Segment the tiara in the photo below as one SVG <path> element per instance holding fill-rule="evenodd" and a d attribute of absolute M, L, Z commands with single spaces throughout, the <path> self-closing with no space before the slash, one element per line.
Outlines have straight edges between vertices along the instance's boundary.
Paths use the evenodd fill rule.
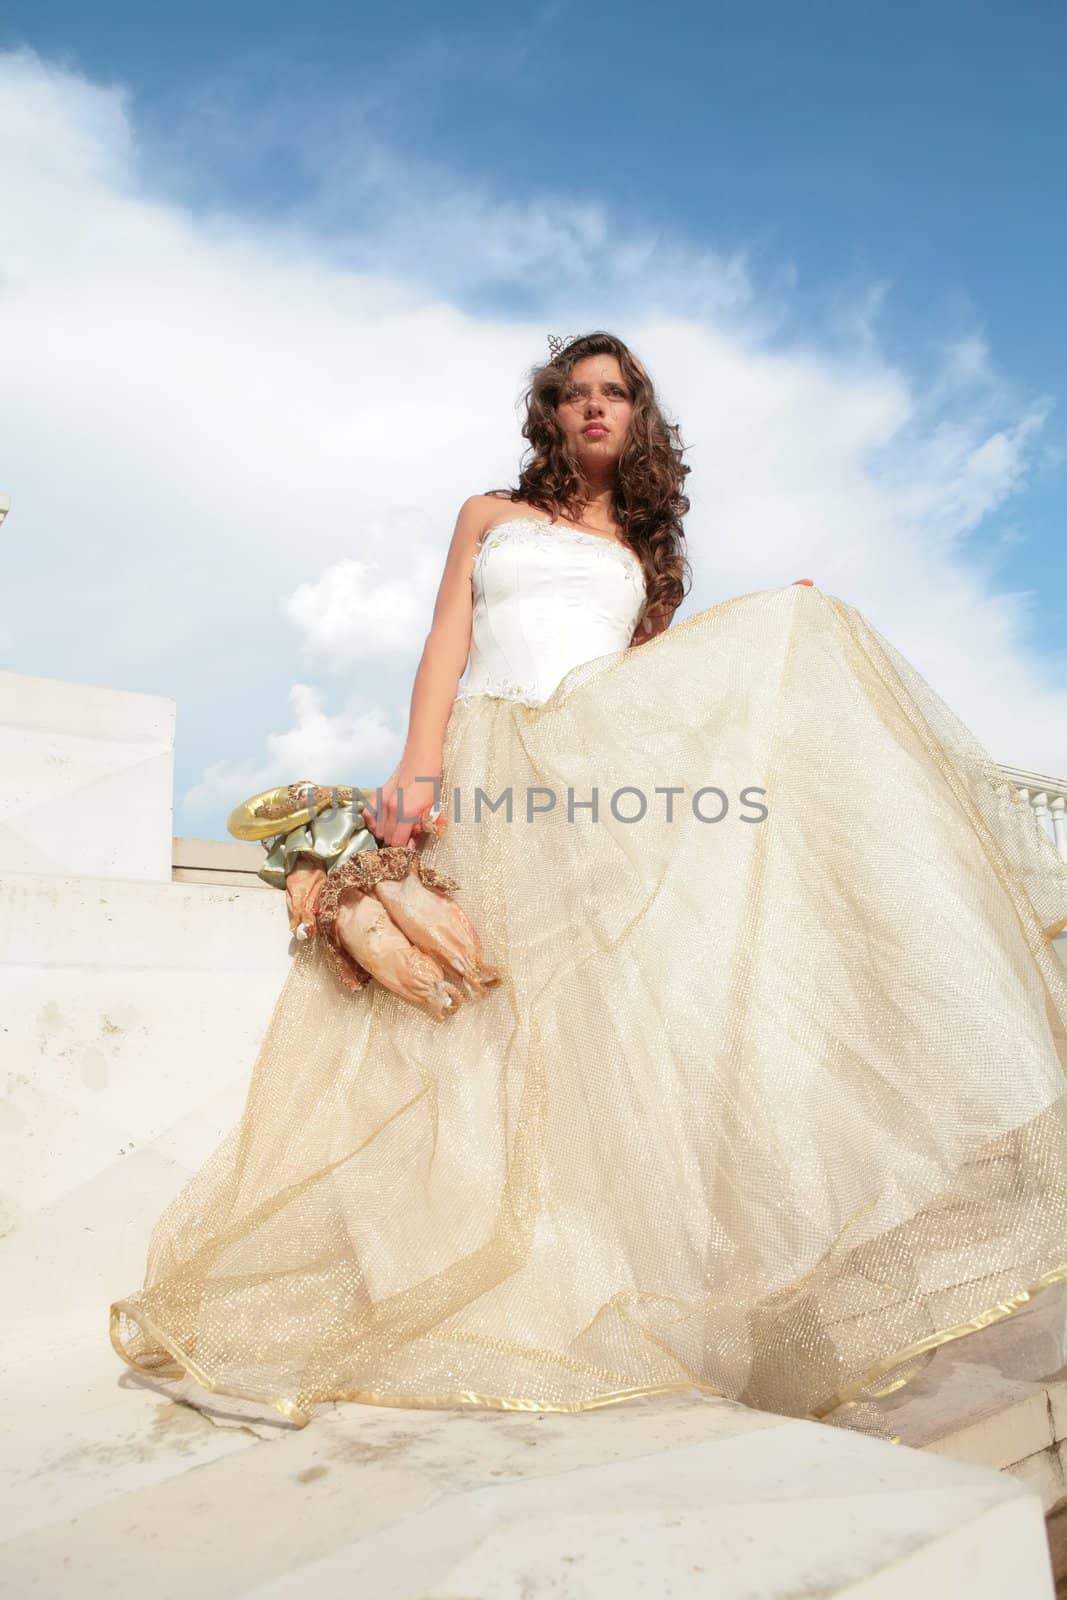
<path fill-rule="evenodd" d="M 547 339 L 551 362 L 556 361 L 569 343 L 574 341 L 580 336 L 572 335 L 559 336 L 548 334 Z"/>

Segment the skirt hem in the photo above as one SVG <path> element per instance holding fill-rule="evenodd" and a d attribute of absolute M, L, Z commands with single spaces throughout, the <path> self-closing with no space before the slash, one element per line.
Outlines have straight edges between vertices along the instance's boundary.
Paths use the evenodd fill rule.
<path fill-rule="evenodd" d="M 860 1393 L 880 1377 L 907 1361 L 1007 1319 L 1027 1305 L 1041 1290 L 1067 1279 L 1067 1263 L 1042 1275 L 1035 1283 L 960 1324 L 954 1325 L 901 1348 L 870 1366 L 856 1379 L 797 1419 L 823 1422 L 833 1413 L 845 1411 L 862 1401 L 883 1398 L 900 1390 L 918 1374 L 912 1372 L 869 1394 Z M 582 1401 L 555 1404 L 519 1397 L 490 1396 L 467 1390 L 441 1396 L 389 1395 L 361 1390 L 336 1391 L 316 1398 L 315 1405 L 340 1401 L 415 1409 L 445 1409 L 465 1406 L 478 1409 L 569 1414 L 587 1411 L 645 1396 L 689 1390 L 741 1404 L 748 1404 L 694 1378 L 608 1392 Z M 303 1410 L 286 1398 L 216 1382 L 142 1311 L 121 1300 L 110 1307 L 110 1340 L 117 1354 L 134 1370 L 143 1375 L 172 1378 L 180 1375 L 140 1364 L 128 1354 L 118 1334 L 120 1315 L 125 1315 L 171 1355 L 177 1365 L 207 1392 L 269 1405 L 300 1429 L 312 1420 L 313 1410 Z M 899 1435 L 884 1442 L 901 1443 Z"/>

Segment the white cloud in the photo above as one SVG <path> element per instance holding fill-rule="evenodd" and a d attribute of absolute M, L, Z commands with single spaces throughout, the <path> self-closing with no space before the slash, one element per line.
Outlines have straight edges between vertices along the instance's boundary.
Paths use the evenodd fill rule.
<path fill-rule="evenodd" d="M 594 204 L 545 195 L 506 200 L 373 143 L 358 127 L 324 174 L 320 202 L 269 224 L 226 210 L 199 211 L 154 187 L 126 96 L 19 52 L 0 56 L 0 179 L 5 197 L 0 262 L 0 474 L 13 502 L 2 540 L 10 663 L 27 671 L 176 695 L 179 703 L 179 831 L 221 832 L 228 809 L 251 790 L 304 775 L 380 782 L 400 754 L 405 706 L 458 506 L 469 494 L 513 481 L 523 446 L 516 403 L 527 367 L 545 352 L 545 332 L 612 326 L 645 358 L 690 447 L 692 512 L 687 527 L 695 584 L 686 610 L 806 575 L 857 607 L 903 651 L 1000 760 L 1049 771 L 1066 767 L 1067 696 L 1028 654 L 1029 596 L 1004 592 L 967 545 L 972 532 L 1025 481 L 1047 407 L 1002 379 L 979 333 L 950 344 L 929 376 L 883 357 L 877 327 L 892 311 L 888 285 L 865 285 L 806 343 L 790 335 L 791 263 L 757 285 L 749 261 L 627 225 Z M 527 317 L 464 311 L 487 285 L 537 309 Z"/>
<path fill-rule="evenodd" d="M 211 763 L 185 796 L 191 814 L 227 815 L 242 799 L 277 785 L 306 779 L 372 788 L 387 776 L 404 737 L 403 723 L 389 721 L 380 707 L 363 708 L 357 695 L 339 714 L 325 711 L 322 692 L 309 684 L 294 684 L 287 697 L 292 719 L 289 729 L 268 735 L 264 757 L 237 762 L 219 761 Z"/>
<path fill-rule="evenodd" d="M 404 549 L 403 564 L 398 570 L 384 555 L 379 561 L 368 562 L 347 558 L 330 565 L 314 580 L 301 584 L 283 602 L 284 613 L 304 634 L 305 653 L 326 671 L 340 672 L 355 662 L 371 662 L 384 655 L 409 656 L 432 609 L 440 574 L 441 552 L 427 543 L 410 540 Z"/>

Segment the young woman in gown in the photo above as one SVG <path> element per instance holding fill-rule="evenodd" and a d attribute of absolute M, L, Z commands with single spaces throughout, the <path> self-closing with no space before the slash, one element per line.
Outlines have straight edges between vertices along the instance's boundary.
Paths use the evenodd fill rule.
<path fill-rule="evenodd" d="M 516 489 L 471 497 L 460 510 L 415 684 L 406 746 L 377 811 L 354 815 L 346 837 L 291 861 L 292 927 L 342 846 L 407 847 L 451 879 L 501 981 L 444 1018 L 374 982 L 353 993 L 325 965 L 323 938 L 301 942 L 255 1063 L 243 1118 L 155 1225 L 144 1288 L 110 1307 L 114 1349 L 139 1371 L 270 1405 L 300 1426 L 328 1398 L 396 1405 L 576 1411 L 678 1388 L 885 1433 L 878 1397 L 907 1389 L 941 1348 L 1006 1321 L 1067 1276 L 1067 977 L 1051 943 L 1067 912 L 1067 866 L 980 745 L 914 669 L 855 609 L 804 580 L 737 597 L 667 626 L 686 589 L 681 450 L 640 361 L 611 334 L 577 338 L 533 375 L 524 430 L 531 452 Z M 411 819 L 436 795 L 448 827 L 413 844 Z"/>

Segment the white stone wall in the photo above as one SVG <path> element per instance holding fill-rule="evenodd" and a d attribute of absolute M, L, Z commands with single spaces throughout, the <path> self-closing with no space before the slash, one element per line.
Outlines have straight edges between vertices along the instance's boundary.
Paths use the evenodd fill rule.
<path fill-rule="evenodd" d="M 173 770 L 176 707 L 173 699 L 0 671 L 0 871 L 169 882 L 171 877 Z"/>
<path fill-rule="evenodd" d="M 174 702 L 168 699 L 4 673 L 0 678 L 0 1234 L 3 1268 L 18 1281 L 5 1327 L 9 1350 L 39 1339 L 42 1304 L 56 1327 L 83 1316 L 102 1329 L 108 1303 L 140 1282 L 150 1223 L 239 1117 L 259 1044 L 290 965 L 292 944 L 282 895 L 259 882 L 174 881 L 172 821 Z"/>

